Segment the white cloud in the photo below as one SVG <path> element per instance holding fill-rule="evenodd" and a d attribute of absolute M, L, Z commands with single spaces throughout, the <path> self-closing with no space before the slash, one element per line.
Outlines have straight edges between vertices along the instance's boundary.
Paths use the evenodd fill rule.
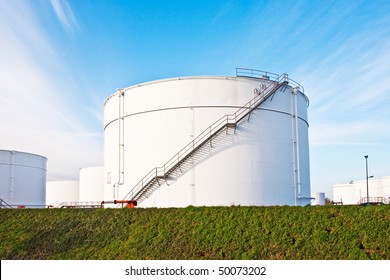
<path fill-rule="evenodd" d="M 385 38 L 389 36 L 388 32 L 380 32 L 375 36 L 365 32 L 357 34 L 340 45 L 332 52 L 319 61 L 307 61 L 301 69 L 302 78 L 305 79 L 309 87 L 313 90 L 312 103 L 314 105 L 322 106 L 325 104 L 333 103 L 335 97 L 345 102 L 339 104 L 348 108 L 367 103 L 369 101 L 388 95 L 388 91 L 390 87 L 390 81 L 387 79 L 390 72 L 390 54 L 388 51 L 390 47 L 390 40 Z M 378 40 L 373 40 L 373 37 Z"/>
<path fill-rule="evenodd" d="M 310 145 L 323 145 L 348 144 L 355 145 L 359 144 L 364 145 L 389 146 L 390 144 L 383 140 L 383 136 L 381 133 L 381 137 L 378 137 L 378 131 L 380 131 L 387 125 L 385 121 L 375 122 L 368 120 L 359 122 L 352 120 L 348 122 L 338 122 L 331 120 L 332 121 L 318 123 L 310 127 Z"/>
<path fill-rule="evenodd" d="M 388 77 L 390 70 L 390 40 L 386 39 L 388 35 L 386 29 L 368 32 L 360 32 L 348 38 L 332 52 L 319 61 L 307 61 L 294 75 L 298 76 L 297 80 L 304 85 L 310 100 L 309 116 L 310 128 L 310 143 L 316 145 L 322 145 L 334 143 L 371 143 L 379 145 L 390 141 L 390 116 L 387 104 L 390 102 L 390 81 Z"/>
<path fill-rule="evenodd" d="M 388 161 L 390 142 L 390 82 L 388 78 L 390 71 L 390 40 L 388 28 L 365 28 L 346 34 L 344 38 L 330 39 L 329 45 L 333 48 L 321 50 L 322 56 L 315 58 L 308 56 L 292 75 L 303 85 L 310 100 L 310 106 L 308 110 L 310 127 L 309 131 L 310 143 L 312 190 L 324 191 L 330 196 L 333 183 L 338 182 L 347 182 L 352 179 L 360 179 L 364 174 L 364 155 L 369 154 L 372 159 L 372 169 L 375 176 L 388 176 Z"/>
<path fill-rule="evenodd" d="M 40 24 L 32 7 L 29 2 L 19 1 L 0 2 L 0 65 L 0 148 L 4 149 L 24 151 L 42 155 L 48 157 L 48 179 L 57 179 L 77 178 L 79 168 L 87 166 L 102 164 L 102 151 L 101 136 L 87 129 L 85 123 L 78 119 L 68 98 L 69 94 L 66 83 L 63 76 L 62 62 Z"/>
<path fill-rule="evenodd" d="M 57 16 L 61 23 L 67 31 L 72 31 L 76 26 L 77 28 L 77 22 L 72 10 L 70 6 L 67 1 L 55 0 L 51 0 L 51 4 Z"/>

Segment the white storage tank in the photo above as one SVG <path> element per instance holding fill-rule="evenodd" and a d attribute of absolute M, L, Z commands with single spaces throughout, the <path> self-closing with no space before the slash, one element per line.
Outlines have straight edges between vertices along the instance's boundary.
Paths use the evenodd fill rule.
<path fill-rule="evenodd" d="M 359 189 L 355 187 L 355 181 L 354 183 L 353 181 L 348 184 L 335 184 L 333 187 L 333 201 L 336 203 L 347 205 L 357 204 L 357 203 L 360 199 L 362 196 Z M 363 194 L 366 195 L 366 193 Z"/>
<path fill-rule="evenodd" d="M 315 206 L 319 205 L 321 206 L 325 205 L 325 193 L 321 192 L 315 192 L 311 194 L 313 199 L 311 205 Z"/>
<path fill-rule="evenodd" d="M 63 181 L 48 181 L 46 189 L 46 202 L 48 206 L 57 207 L 61 207 L 61 205 L 67 205 L 70 203 L 79 202 L 79 181 L 73 180 L 65 180 Z"/>
<path fill-rule="evenodd" d="M 46 203 L 45 201 L 46 177 L 46 166 L 47 158 L 39 155 L 16 151 L 4 150 L 0 150 L 0 198 L 10 205 L 14 206 L 35 207 L 44 207 Z"/>
<path fill-rule="evenodd" d="M 119 90 L 107 99 L 104 105 L 104 124 L 105 200 L 133 198 L 132 195 L 125 196 L 136 186 L 141 187 L 154 180 L 154 186 L 141 197 L 136 198 L 139 207 L 170 207 L 236 205 L 303 205 L 310 204 L 310 190 L 308 128 L 307 111 L 308 101 L 301 86 L 284 76 L 254 70 L 231 77 L 209 76 L 165 79 L 137 85 Z M 270 94 L 260 106 L 248 113 L 254 104 L 253 98 L 262 98 Z M 227 117 L 226 114 L 233 114 L 239 110 L 235 117 Z M 238 122 L 238 114 L 244 118 Z M 203 142 L 201 149 L 196 147 Z M 174 171 L 169 170 L 174 165 Z"/>
<path fill-rule="evenodd" d="M 88 167 L 80 169 L 80 175 L 79 180 L 80 178 L 79 193 L 79 202 L 95 201 L 99 201 L 101 202 L 104 198 L 104 166 L 99 166 L 97 167 Z"/>
<path fill-rule="evenodd" d="M 386 198 L 390 204 L 390 176 L 383 177 L 383 182 L 382 197 Z"/>
<path fill-rule="evenodd" d="M 352 181 L 348 184 L 337 184 L 333 186 L 333 197 L 335 202 L 341 202 L 346 205 L 354 205 L 366 202 L 367 200 L 367 179 L 361 179 L 363 180 Z M 370 202 L 376 202 L 381 201 L 385 199 L 384 203 L 388 203 L 390 200 L 390 177 L 387 176 L 380 179 L 373 179 L 369 178 L 368 180 L 369 198 Z"/>

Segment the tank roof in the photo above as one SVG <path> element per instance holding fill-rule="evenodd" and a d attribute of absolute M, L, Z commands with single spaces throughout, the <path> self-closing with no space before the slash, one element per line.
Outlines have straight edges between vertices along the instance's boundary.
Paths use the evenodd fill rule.
<path fill-rule="evenodd" d="M 182 76 L 184 77 L 179 77 L 160 79 L 146 82 L 129 86 L 124 88 L 118 89 L 117 89 L 115 93 L 111 94 L 110 96 L 106 98 L 103 104 L 105 106 L 108 100 L 117 95 L 118 95 L 118 91 L 121 90 L 126 91 L 134 88 L 146 86 L 154 84 L 167 82 L 185 80 L 207 79 L 220 79 L 224 80 L 233 79 L 250 79 L 263 80 L 263 79 L 255 77 L 237 76 Z"/>
<path fill-rule="evenodd" d="M 47 157 L 37 154 L 33 153 L 20 151 L 12 150 L 0 149 L 0 153 L 3 152 L 17 153 L 22 154 L 26 154 L 39 157 L 43 158 L 47 160 Z"/>

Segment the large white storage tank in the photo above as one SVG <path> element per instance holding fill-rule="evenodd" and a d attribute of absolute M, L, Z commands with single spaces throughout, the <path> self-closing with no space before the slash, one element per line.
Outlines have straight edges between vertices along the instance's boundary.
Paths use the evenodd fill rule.
<path fill-rule="evenodd" d="M 38 207 L 44 207 L 45 203 L 46 175 L 46 166 L 47 158 L 39 155 L 16 151 L 0 150 L 0 198 L 4 200 L 7 203 L 13 206 Z"/>
<path fill-rule="evenodd" d="M 57 207 L 61 207 L 61 205 L 67 205 L 70 203 L 74 203 L 79 201 L 79 181 L 73 180 L 66 180 L 62 181 L 48 181 L 46 189 L 46 202 L 48 206 Z"/>
<path fill-rule="evenodd" d="M 104 167 L 99 166 L 97 167 L 91 167 L 81 168 L 79 176 L 80 181 L 79 190 L 79 201 L 82 202 L 93 201 L 97 201 L 101 202 L 104 198 Z"/>
<path fill-rule="evenodd" d="M 300 86 L 289 79 L 289 84 L 282 86 L 234 128 L 228 128 L 199 152 L 186 160 L 186 164 L 177 169 L 182 173 L 178 176 L 166 176 L 155 191 L 148 193 L 148 197 L 139 204 L 140 207 L 169 207 L 235 205 L 303 205 L 310 204 L 310 188 L 307 110 L 308 100 Z M 270 88 L 276 84 L 273 80 L 281 80 L 278 75 L 258 71 L 251 77 L 238 76 L 228 77 L 213 76 L 199 77 L 188 77 L 160 80 L 133 86 L 118 91 L 107 99 L 104 106 L 104 122 L 105 200 L 122 199 L 149 172 L 155 167 L 162 166 L 173 157 L 184 157 L 185 152 L 177 153 L 200 134 L 223 116 L 236 112 L 255 96 L 265 88 Z"/>

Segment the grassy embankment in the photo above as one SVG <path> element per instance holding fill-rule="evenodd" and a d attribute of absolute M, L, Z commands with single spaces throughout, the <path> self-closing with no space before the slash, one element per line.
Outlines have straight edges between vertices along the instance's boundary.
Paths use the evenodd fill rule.
<path fill-rule="evenodd" d="M 364 207 L 354 206 L 292 207 L 194 207 L 179 209 L 32 209 L 0 209 L 0 259 L 7 259 L 390 259 L 390 205 Z"/>

